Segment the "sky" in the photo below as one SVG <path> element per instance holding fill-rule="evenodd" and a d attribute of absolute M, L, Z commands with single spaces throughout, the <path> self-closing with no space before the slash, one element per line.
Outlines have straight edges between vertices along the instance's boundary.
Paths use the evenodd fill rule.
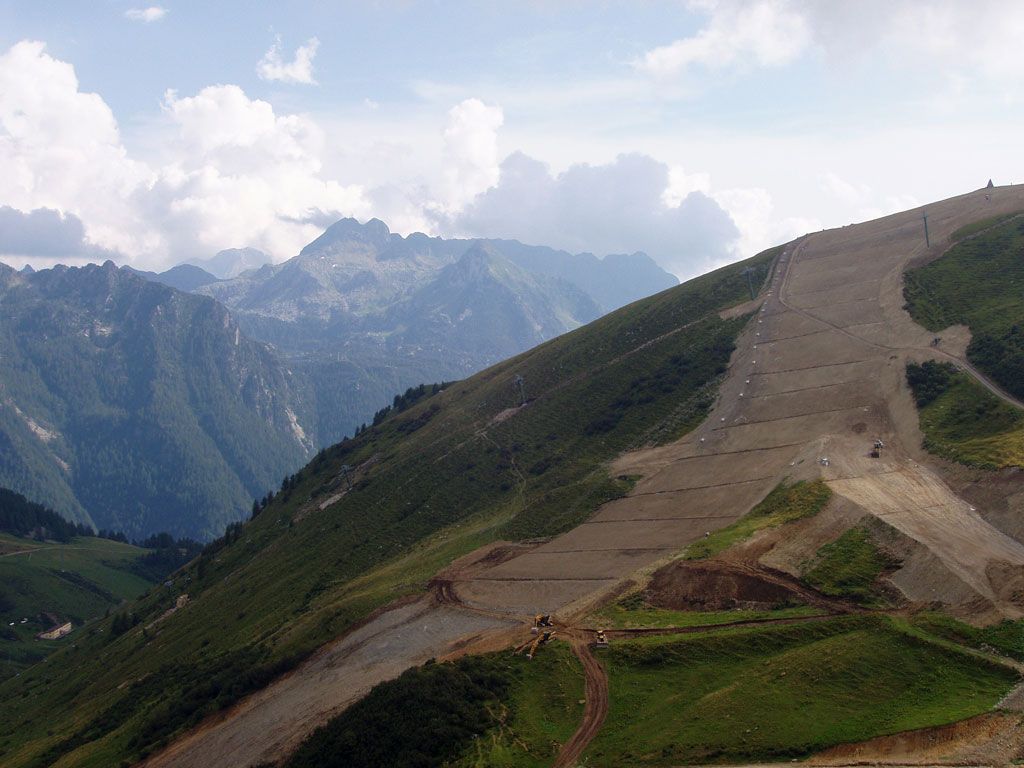
<path fill-rule="evenodd" d="M 643 250 L 683 279 L 809 231 L 876 217 L 984 186 L 1024 180 L 1021 128 L 1024 115 L 1024 3 L 1006 1 L 841 0 L 745 0 L 466 2 L 162 2 L 158 5 L 110 0 L 91 2 L 0 2 L 0 260 L 17 267 L 105 260 L 156 270 L 232 247 L 256 246 L 283 262 L 339 217 L 380 218 L 395 232 L 471 237 L 504 237 L 599 255 Z"/>

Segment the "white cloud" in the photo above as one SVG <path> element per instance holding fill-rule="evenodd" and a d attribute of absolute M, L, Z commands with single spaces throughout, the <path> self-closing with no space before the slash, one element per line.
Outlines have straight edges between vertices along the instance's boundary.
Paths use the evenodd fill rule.
<path fill-rule="evenodd" d="M 699 190 L 692 190 L 672 206 L 664 203 L 671 176 L 667 166 L 645 155 L 622 155 L 605 165 L 578 164 L 555 176 L 544 163 L 517 152 L 502 162 L 499 183 L 476 198 L 446 225 L 454 233 L 482 236 L 511 238 L 575 251 L 588 251 L 601 254 L 645 251 L 667 269 L 682 277 L 689 277 L 735 258 L 735 247 L 740 233 L 727 212 L 713 199 Z"/>
<path fill-rule="evenodd" d="M 666 77 L 684 73 L 694 67 L 721 70 L 754 65 L 762 67 L 778 66 L 791 62 L 807 49 L 811 39 L 809 26 L 804 16 L 785 0 L 712 0 L 690 3 L 692 9 L 707 12 L 709 17 L 706 25 L 697 33 L 649 51 L 633 64 L 639 71 L 658 77 Z"/>
<path fill-rule="evenodd" d="M 134 8 L 126 10 L 124 15 L 128 20 L 150 23 L 158 21 L 164 18 L 168 12 L 166 8 L 154 6 L 143 8 Z"/>
<path fill-rule="evenodd" d="M 331 211 L 346 215 L 366 216 L 372 213 L 359 185 L 346 186 L 320 176 L 324 135 L 311 119 L 298 115 L 277 115 L 268 102 L 248 98 L 238 85 L 208 86 L 193 97 L 179 97 L 171 91 L 165 96 L 164 109 L 177 131 L 170 148 L 177 161 L 161 169 L 160 176 L 149 197 L 154 198 L 165 236 L 175 240 L 171 252 L 182 253 L 189 247 L 207 252 L 223 247 L 227 243 L 252 245 L 273 254 L 291 255 L 321 231 L 309 218 L 312 211 Z"/>
<path fill-rule="evenodd" d="M 444 170 L 441 194 L 441 205 L 446 211 L 458 210 L 480 193 L 497 183 L 500 174 L 497 141 L 497 134 L 504 121 L 503 113 L 500 107 L 487 105 L 478 99 L 472 98 L 460 102 L 448 112 L 448 121 L 444 133 Z"/>
<path fill-rule="evenodd" d="M 42 43 L 21 42 L 0 57 L 0 168 L 0 203 L 24 212 L 44 208 L 75 216 L 83 222 L 85 242 L 155 266 L 233 246 L 252 245 L 283 258 L 291 255 L 321 231 L 308 220 L 311 210 L 366 217 L 372 213 L 361 188 L 322 177 L 320 156 L 325 142 L 322 132 L 312 120 L 300 115 L 278 115 L 268 102 L 249 98 L 238 86 L 212 86 L 186 98 L 169 91 L 162 103 L 166 133 L 158 165 L 133 160 L 122 143 L 116 119 L 100 95 L 80 92 L 73 67 L 46 54 Z"/>
<path fill-rule="evenodd" d="M 688 173 L 680 166 L 669 167 L 669 180 L 662 197 L 663 204 L 672 207 L 679 205 L 691 192 L 701 192 L 707 194 L 711 187 L 710 173 Z"/>
<path fill-rule="evenodd" d="M 955 94 L 969 94 L 971 84 L 1016 90 L 1024 80 L 1024 59 L 1017 54 L 1018 41 L 1024 36 L 1024 5 L 1003 0 L 976 0 L 967 4 L 947 0 L 923 4 L 917 0 L 860 0 L 856 3 L 824 2 L 820 0 L 689 0 L 689 10 L 705 16 L 705 23 L 697 32 L 648 51 L 632 63 L 636 71 L 664 80 L 697 69 L 708 71 L 773 67 L 788 64 L 813 49 L 822 54 L 822 61 L 838 74 L 851 62 L 884 63 L 887 77 L 928 74 L 940 89 Z"/>
<path fill-rule="evenodd" d="M 327 141 L 322 127 L 309 115 L 281 113 L 265 100 L 252 98 L 236 85 L 209 86 L 187 96 L 168 90 L 146 162 L 131 156 L 122 143 L 116 119 L 100 96 L 81 92 L 72 67 L 47 55 L 42 44 L 25 42 L 0 55 L 0 168 L 0 203 L 28 213 L 44 207 L 83 225 L 82 254 L 93 248 L 117 251 L 135 263 L 155 268 L 229 247 L 251 245 L 282 259 L 292 256 L 334 216 L 383 217 L 395 231 L 507 237 L 599 254 L 644 250 L 683 278 L 768 245 L 767 238 L 792 234 L 793 220 L 779 222 L 767 193 L 758 189 L 715 190 L 710 174 L 666 165 L 645 154 L 625 154 L 604 163 L 579 162 L 559 172 L 519 152 L 501 160 L 499 135 L 505 119 L 501 108 L 472 97 L 450 108 L 442 131 L 437 114 L 423 113 L 412 130 L 406 120 L 395 122 L 399 134 L 372 133 L 377 155 L 355 141 Z M 364 136 L 363 128 L 329 126 L 332 137 Z M 328 173 L 322 163 L 340 146 L 349 148 Z M 376 177 L 363 164 L 386 166 Z M 362 184 L 338 182 L 354 175 Z"/>
<path fill-rule="evenodd" d="M 770 193 L 762 188 L 737 188 L 713 192 L 713 197 L 729 214 L 741 232 L 736 248 L 736 257 L 749 257 L 769 247 L 789 241 L 803 234 L 821 229 L 822 225 L 818 219 L 806 217 L 780 217 L 775 209 L 775 204 Z"/>
<path fill-rule="evenodd" d="M 22 41 L 0 56 L 0 169 L 0 202 L 26 212 L 43 207 L 77 214 L 86 223 L 86 235 L 92 242 L 127 253 L 136 253 L 146 249 L 128 200 L 133 191 L 152 180 L 150 168 L 129 158 L 122 142 L 115 117 L 99 94 L 80 92 L 73 66 L 48 56 L 42 42 Z"/>
<path fill-rule="evenodd" d="M 726 259 L 713 266 L 719 266 L 736 258 L 746 258 L 774 245 L 786 242 L 804 233 L 820 229 L 821 222 L 813 218 L 780 217 L 775 209 L 775 204 L 770 193 L 765 189 L 757 187 L 718 189 L 714 187 L 709 173 L 688 173 L 681 167 L 675 166 L 670 169 L 668 187 L 663 198 L 667 205 L 678 205 L 692 192 L 699 192 L 711 198 L 725 210 L 735 224 L 740 233 L 733 250 Z"/>
<path fill-rule="evenodd" d="M 310 38 L 307 42 L 296 49 L 293 59 L 289 62 L 283 59 L 281 51 L 281 41 L 279 35 L 258 64 L 256 70 L 259 77 L 263 80 L 302 84 L 316 84 L 313 74 L 313 62 L 319 46 L 319 40 L 315 37 Z"/>
<path fill-rule="evenodd" d="M 881 194 L 865 183 L 853 183 L 831 171 L 822 174 L 820 185 L 823 191 L 839 200 L 852 215 L 853 222 L 867 221 L 893 213 L 918 207 L 920 203 L 914 196 L 906 194 Z"/>

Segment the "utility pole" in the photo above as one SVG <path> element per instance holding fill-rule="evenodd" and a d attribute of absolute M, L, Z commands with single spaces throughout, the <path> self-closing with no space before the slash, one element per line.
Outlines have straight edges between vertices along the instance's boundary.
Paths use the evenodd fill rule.
<path fill-rule="evenodd" d="M 515 383 L 518 387 L 520 391 L 521 399 L 521 405 L 525 405 L 527 401 L 525 390 L 525 385 L 524 380 L 522 376 L 517 374 L 515 378 Z"/>
<path fill-rule="evenodd" d="M 755 294 L 751 276 L 754 271 L 753 267 L 748 267 L 743 270 L 743 274 L 745 275 L 747 282 L 751 300 L 755 299 Z"/>
<path fill-rule="evenodd" d="M 928 216 L 927 212 L 923 212 L 923 217 L 924 227 L 926 239 L 926 247 L 930 247 L 930 241 L 928 225 Z"/>

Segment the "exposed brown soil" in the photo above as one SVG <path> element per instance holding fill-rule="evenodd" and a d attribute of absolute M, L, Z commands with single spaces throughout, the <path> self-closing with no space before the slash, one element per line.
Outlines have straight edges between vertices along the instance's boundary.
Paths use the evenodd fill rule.
<path fill-rule="evenodd" d="M 507 561 L 532 550 L 536 547 L 536 543 L 514 542 L 499 540 L 485 545 L 455 560 L 437 574 L 437 579 L 444 579 L 452 581 L 469 579 Z"/>
<path fill-rule="evenodd" d="M 814 606 L 826 611 L 847 612 L 856 609 L 841 601 L 829 598 L 808 587 L 790 575 L 755 563 L 728 562 L 715 559 L 703 561 L 674 561 L 655 572 L 643 594 L 646 602 L 655 607 L 675 610 L 712 611 L 736 609 L 769 609 L 791 604 L 805 604 Z"/>
<path fill-rule="evenodd" d="M 725 320 L 741 317 L 758 309 L 763 302 L 763 297 L 758 297 L 750 301 L 739 304 L 735 306 L 719 312 L 719 317 Z"/>
<path fill-rule="evenodd" d="M 485 638 L 488 633 L 509 631 L 516 623 L 433 604 L 424 599 L 387 610 L 317 653 L 314 657 L 264 689 L 248 697 L 228 711 L 206 721 L 164 751 L 143 763 L 148 768 L 175 766 L 245 767 L 262 762 L 277 762 L 292 752 L 307 734 L 365 694 L 378 682 L 395 677 L 407 668 L 458 650 L 457 644 Z"/>
<path fill-rule="evenodd" d="M 947 725 L 904 732 L 859 743 L 839 745 L 815 755 L 809 762 L 816 765 L 842 766 L 851 765 L 911 765 L 924 766 L 947 765 L 1007 765 L 1024 755 L 1024 728 L 1019 715 L 991 713 Z"/>

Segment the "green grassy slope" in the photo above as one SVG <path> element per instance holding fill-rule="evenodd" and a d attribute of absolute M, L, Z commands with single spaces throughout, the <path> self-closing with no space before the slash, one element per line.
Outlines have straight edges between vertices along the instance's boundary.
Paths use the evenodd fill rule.
<path fill-rule="evenodd" d="M 596 652 L 608 675 L 610 713 L 580 764 L 673 766 L 697 763 L 737 763 L 798 759 L 830 746 L 908 730 L 946 724 L 988 711 L 1019 679 L 1014 669 L 956 645 L 960 643 L 987 651 L 994 647 L 1020 653 L 1016 622 L 981 630 L 929 613 L 909 622 L 877 615 L 835 617 L 785 625 L 707 628 L 703 632 L 612 641 L 611 648 Z M 532 768 L 549 764 L 580 723 L 583 695 L 582 668 L 564 643 L 546 645 L 532 662 L 502 653 L 461 660 L 454 665 L 426 666 L 376 687 L 368 697 L 307 739 L 286 768 L 376 765 Z"/>
<path fill-rule="evenodd" d="M 1016 218 L 995 225 L 956 245 L 935 261 L 905 274 L 905 295 L 908 310 L 917 322 L 930 330 L 938 331 L 955 324 L 966 324 L 971 328 L 972 340 L 967 351 L 968 359 L 1007 391 L 1024 399 L 1024 261 L 1019 257 L 1024 243 L 1024 219 Z"/>
<path fill-rule="evenodd" d="M 691 544 L 682 555 L 687 559 L 701 559 L 713 556 L 747 539 L 759 530 L 776 527 L 816 514 L 824 508 L 831 496 L 831 489 L 822 481 L 801 481 L 791 484 L 780 484 L 746 515 L 734 523 L 713 533 L 708 537 Z"/>
<path fill-rule="evenodd" d="M 895 569 L 899 564 L 878 549 L 867 526 L 857 526 L 847 530 L 835 540 L 821 547 L 812 562 L 807 565 L 802 578 L 809 584 L 828 596 L 847 598 L 857 602 L 874 605 L 882 601 L 876 585 L 883 572 Z"/>
<path fill-rule="evenodd" d="M 41 542 L 0 534 L 0 647 L 4 651 L 0 663 L 0 677 L 8 677 L 64 645 L 75 642 L 83 624 L 91 619 L 100 618 L 110 609 L 123 601 L 138 598 L 152 583 L 129 571 L 130 564 L 146 553 L 143 549 L 119 542 L 92 537 L 76 537 L 67 543 Z M 70 620 L 76 627 L 72 636 L 56 641 L 37 640 L 34 636 L 53 624 L 48 614 L 62 622 Z"/>
<path fill-rule="evenodd" d="M 453 663 L 429 664 L 406 671 L 397 679 L 379 684 L 370 694 L 309 736 L 286 764 L 285 768 L 356 768 L 386 766 L 493 768 L 500 766 L 549 766 L 560 744 L 567 740 L 577 727 L 583 707 L 584 684 L 582 667 L 566 644 L 557 642 L 546 645 L 533 661 L 506 653 L 465 657 Z"/>
<path fill-rule="evenodd" d="M 521 655 L 512 657 L 501 654 L 517 675 L 507 694 L 503 697 L 498 715 L 499 723 L 470 746 L 454 764 L 454 768 L 546 768 L 553 762 L 560 745 L 567 741 L 577 729 L 583 711 L 584 681 L 582 666 L 566 643 L 556 642 L 543 646 L 532 661 Z"/>
<path fill-rule="evenodd" d="M 911 364 L 907 366 L 907 377 L 919 408 L 919 425 L 924 436 L 923 445 L 931 453 L 966 465 L 987 469 L 1024 466 L 1024 412 L 1000 400 L 966 374 L 960 372 L 952 365 L 929 361 L 921 365 Z"/>
<path fill-rule="evenodd" d="M 985 627 L 975 627 L 938 612 L 922 612 L 912 617 L 912 625 L 916 628 L 938 637 L 985 652 L 998 654 L 1024 661 L 1024 620 L 1004 620 L 997 624 Z"/>
<path fill-rule="evenodd" d="M 602 658 L 609 675 L 610 707 L 606 724 L 584 755 L 593 765 L 670 765 L 711 762 L 738 762 L 800 758 L 827 746 L 899 731 L 956 721 L 987 710 L 1016 682 L 1014 671 L 903 633 L 880 618 L 858 617 L 752 630 L 731 630 L 676 637 L 661 637 L 616 644 Z"/>
<path fill-rule="evenodd" d="M 737 609 L 718 611 L 689 611 L 658 608 L 646 604 L 640 594 L 635 594 L 618 602 L 597 611 L 588 618 L 588 624 L 596 628 L 619 628 L 630 629 L 653 628 L 675 628 L 720 625 L 744 621 L 798 618 L 822 614 L 822 610 L 811 606 L 798 606 L 764 610 Z"/>
<path fill-rule="evenodd" d="M 997 215 L 973 222 L 958 229 L 951 234 L 950 239 L 953 242 L 958 242 L 980 233 L 997 225 L 1017 216 L 1019 214 L 1011 212 Z"/>
<path fill-rule="evenodd" d="M 423 589 L 431 575 L 454 558 L 494 538 L 554 535 L 586 518 L 601 501 L 625 492 L 630 481 L 607 476 L 605 462 L 632 446 L 675 437 L 700 423 L 745 319 L 721 320 L 716 311 L 747 299 L 743 268 L 753 264 L 765 274 L 775 249 L 628 306 L 589 325 L 460 382 L 317 456 L 253 522 L 237 527 L 173 580 L 131 607 L 142 623 L 115 638 L 102 626 L 50 660 L 47 667 L 0 688 L 0 758 L 9 765 L 110 765 L 144 756 L 209 713 L 255 689 L 384 603 Z M 180 593 L 189 593 L 190 605 L 148 633 L 144 625 L 171 606 Z M 510 415 L 521 399 L 516 377 L 521 376 L 529 404 Z M 352 492 L 339 476 L 343 465 L 351 466 Z"/>

